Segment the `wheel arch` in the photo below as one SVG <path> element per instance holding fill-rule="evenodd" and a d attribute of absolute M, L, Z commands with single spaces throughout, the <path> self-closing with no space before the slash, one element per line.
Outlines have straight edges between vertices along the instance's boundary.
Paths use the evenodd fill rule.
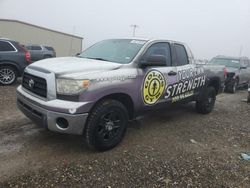
<path fill-rule="evenodd" d="M 132 99 L 128 94 L 124 93 L 112 93 L 114 94 L 109 94 L 102 97 L 97 101 L 91 109 L 90 112 L 98 105 L 101 101 L 111 99 L 116 100 L 120 102 L 124 105 L 128 112 L 129 116 L 129 118 L 130 120 L 134 118 L 134 103 Z"/>
<path fill-rule="evenodd" d="M 17 76 L 21 76 L 20 68 L 18 66 L 15 62 L 7 61 L 3 61 L 5 62 L 0 62 L 0 67 L 7 66 L 9 66 L 15 69 L 17 73 Z"/>

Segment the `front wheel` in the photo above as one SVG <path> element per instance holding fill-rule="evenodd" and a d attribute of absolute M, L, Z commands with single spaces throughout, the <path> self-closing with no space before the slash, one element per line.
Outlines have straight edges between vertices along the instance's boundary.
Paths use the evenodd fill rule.
<path fill-rule="evenodd" d="M 17 78 L 17 71 L 13 68 L 9 66 L 4 66 L 0 67 L 0 84 L 5 85 L 10 85 L 16 82 Z"/>
<path fill-rule="evenodd" d="M 202 99 L 196 102 L 196 108 L 197 112 L 204 114 L 210 113 L 213 109 L 215 104 L 216 98 L 216 92 L 214 88 L 214 87 L 209 86 L 206 90 L 204 95 L 205 95 Z"/>
<path fill-rule="evenodd" d="M 109 99 L 100 102 L 93 110 L 90 115 L 88 121 L 86 125 L 86 140 L 89 147 L 100 151 L 104 151 L 110 149 L 114 147 L 120 143 L 125 134 L 128 122 L 128 114 L 127 110 L 122 103 L 118 101 Z"/>

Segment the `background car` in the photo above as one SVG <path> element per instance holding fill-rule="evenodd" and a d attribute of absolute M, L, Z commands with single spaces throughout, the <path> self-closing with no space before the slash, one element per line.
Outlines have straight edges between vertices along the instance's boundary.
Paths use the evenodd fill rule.
<path fill-rule="evenodd" d="M 0 38 L 0 84 L 3 85 L 10 85 L 14 83 L 17 79 L 17 77 L 21 76 L 26 66 L 30 64 L 30 54 L 26 49 L 24 46 L 13 40 Z"/>
<path fill-rule="evenodd" d="M 226 66 L 225 71 L 226 78 L 225 85 L 225 90 L 226 92 L 235 93 L 237 88 L 241 86 L 247 86 L 250 80 L 250 61 L 248 58 L 244 57 L 236 57 L 220 56 L 216 56 L 208 63 L 211 65 L 222 65 Z"/>
<path fill-rule="evenodd" d="M 49 58 L 56 57 L 56 53 L 53 47 L 41 45 L 27 45 L 26 47 L 30 53 L 31 55 L 31 61 L 37 61 L 43 59 Z"/>

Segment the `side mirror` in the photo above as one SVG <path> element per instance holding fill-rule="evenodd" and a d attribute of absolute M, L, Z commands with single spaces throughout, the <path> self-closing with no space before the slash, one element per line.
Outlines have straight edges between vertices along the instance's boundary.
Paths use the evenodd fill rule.
<path fill-rule="evenodd" d="M 79 53 L 78 53 L 74 56 L 79 56 L 81 54 Z"/>
<path fill-rule="evenodd" d="M 162 55 L 150 55 L 150 56 L 145 59 L 144 59 L 140 61 L 140 65 L 141 67 L 154 66 L 166 66 L 166 57 Z"/>

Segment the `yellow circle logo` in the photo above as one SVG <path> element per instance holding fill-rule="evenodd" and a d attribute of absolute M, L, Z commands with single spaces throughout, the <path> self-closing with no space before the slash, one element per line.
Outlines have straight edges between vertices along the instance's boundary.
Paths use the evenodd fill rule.
<path fill-rule="evenodd" d="M 156 70 L 153 70 L 148 72 L 144 80 L 143 89 L 143 99 L 145 103 L 150 105 L 155 104 L 162 95 L 165 90 L 166 84 L 166 82 L 163 74 L 160 72 Z"/>

